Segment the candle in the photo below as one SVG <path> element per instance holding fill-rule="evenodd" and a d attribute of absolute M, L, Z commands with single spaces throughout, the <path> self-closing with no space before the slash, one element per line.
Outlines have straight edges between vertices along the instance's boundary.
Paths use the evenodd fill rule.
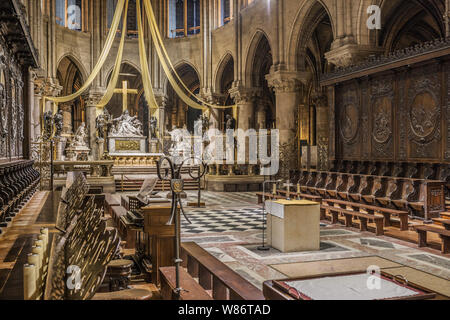
<path fill-rule="evenodd" d="M 31 300 L 35 294 L 36 292 L 36 270 L 35 272 L 36 267 L 35 265 L 25 264 L 23 268 L 24 292 L 24 299 L 27 300 Z"/>
<path fill-rule="evenodd" d="M 300 188 L 300 184 L 298 182 L 297 187 L 297 194 L 300 194 L 301 192 Z"/>
<path fill-rule="evenodd" d="M 27 261 L 29 265 L 32 265 L 37 266 L 39 263 L 39 256 L 38 254 L 30 253 L 27 256 Z M 37 267 L 35 267 L 35 277 L 36 281 L 39 277 L 39 271 Z M 36 288 L 37 287 L 39 286 L 39 283 L 36 282 Z"/>
<path fill-rule="evenodd" d="M 277 191 L 277 185 L 275 182 L 273 185 L 273 195 L 276 195 Z"/>

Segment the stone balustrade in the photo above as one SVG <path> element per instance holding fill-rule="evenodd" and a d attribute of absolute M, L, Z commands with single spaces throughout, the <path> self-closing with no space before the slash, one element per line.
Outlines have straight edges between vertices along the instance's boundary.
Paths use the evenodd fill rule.
<path fill-rule="evenodd" d="M 58 177 L 65 176 L 69 172 L 75 172 L 79 171 L 83 172 L 86 176 L 97 177 L 112 177 L 112 168 L 114 165 L 114 161 L 110 160 L 102 160 L 98 161 L 53 161 L 54 169 L 54 174 Z"/>

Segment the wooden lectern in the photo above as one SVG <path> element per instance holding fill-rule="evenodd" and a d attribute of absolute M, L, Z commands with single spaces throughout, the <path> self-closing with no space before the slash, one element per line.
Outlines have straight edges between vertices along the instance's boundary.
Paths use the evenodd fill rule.
<path fill-rule="evenodd" d="M 160 285 L 159 267 L 174 266 L 175 252 L 175 243 L 176 239 L 175 224 L 167 225 L 171 215 L 171 204 L 153 204 L 150 206 L 141 208 L 144 218 L 144 232 L 147 236 L 149 243 L 150 244 L 146 247 L 151 251 L 146 253 L 152 258 L 151 269 L 151 281 L 156 285 Z"/>

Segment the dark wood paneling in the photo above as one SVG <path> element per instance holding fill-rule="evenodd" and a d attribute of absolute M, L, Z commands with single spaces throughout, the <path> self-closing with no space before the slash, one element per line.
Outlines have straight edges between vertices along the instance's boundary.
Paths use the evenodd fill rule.
<path fill-rule="evenodd" d="M 444 59 L 428 61 L 408 68 L 401 68 L 342 83 L 335 86 L 335 114 L 334 125 L 336 129 L 336 159 L 425 162 L 450 162 L 450 105 L 448 97 L 449 93 L 450 62 Z"/>

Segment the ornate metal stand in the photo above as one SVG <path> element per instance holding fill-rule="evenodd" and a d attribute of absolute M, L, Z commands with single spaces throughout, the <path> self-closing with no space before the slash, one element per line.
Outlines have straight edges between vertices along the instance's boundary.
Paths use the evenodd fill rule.
<path fill-rule="evenodd" d="M 177 298 L 179 298 L 182 290 L 180 283 L 179 269 L 182 262 L 180 258 L 180 243 L 181 239 L 180 228 L 180 217 L 177 210 L 179 205 L 180 209 L 188 223 L 191 224 L 191 223 L 184 210 L 180 195 L 183 191 L 184 186 L 184 182 L 181 177 L 181 169 L 188 159 L 185 159 L 181 164 L 177 165 L 168 157 L 162 157 L 157 163 L 157 172 L 159 180 L 170 180 L 170 185 L 172 192 L 172 199 L 171 216 L 167 224 L 171 225 L 174 221 L 176 233 L 175 242 L 175 258 L 176 282 L 176 288 L 174 291 Z M 202 163 L 203 170 L 199 169 L 197 178 L 194 173 L 190 168 L 189 175 L 195 179 L 200 179 L 206 172 L 206 165 Z M 192 160 L 202 161 L 200 159 L 194 158 L 189 159 Z"/>

